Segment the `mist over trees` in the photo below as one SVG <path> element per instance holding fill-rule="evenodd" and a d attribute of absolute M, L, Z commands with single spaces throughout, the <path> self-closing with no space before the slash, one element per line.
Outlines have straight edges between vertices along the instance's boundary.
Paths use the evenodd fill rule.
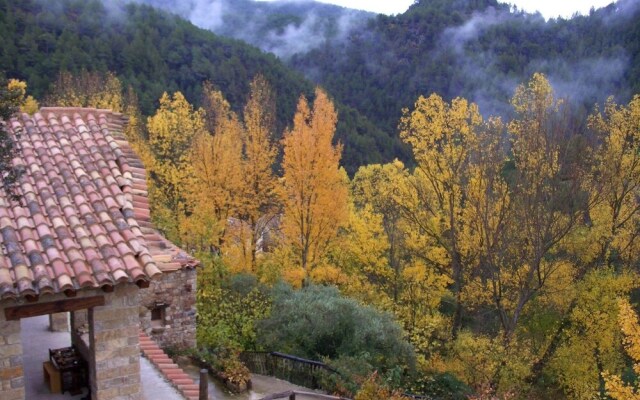
<path fill-rule="evenodd" d="M 626 1 L 575 19 L 546 21 L 487 0 L 419 0 L 402 16 L 370 19 L 364 33 L 351 35 L 335 53 L 335 42 L 290 59 L 305 64 L 315 57 L 326 87 L 316 87 L 259 50 L 200 29 L 148 6 L 64 0 L 12 2 L 0 0 L 0 31 L 6 39 L 0 53 L 0 65 L 10 76 L 29 80 L 1 82 L 0 98 L 5 124 L 11 112 L 36 112 L 38 102 L 25 96 L 29 90 L 47 105 L 112 108 L 129 116 L 125 134 L 147 169 L 153 223 L 170 239 L 204 261 L 198 277 L 198 349 L 188 350 L 230 376 L 247 378 L 249 372 L 239 359 L 242 351 L 282 351 L 319 359 L 339 372 L 318 376 L 325 390 L 357 400 L 404 399 L 405 392 L 442 399 L 636 399 L 640 368 L 637 307 L 640 259 L 640 105 L 636 69 L 638 24 L 636 2 Z M 350 106 L 339 106 L 341 95 L 357 101 Z"/>

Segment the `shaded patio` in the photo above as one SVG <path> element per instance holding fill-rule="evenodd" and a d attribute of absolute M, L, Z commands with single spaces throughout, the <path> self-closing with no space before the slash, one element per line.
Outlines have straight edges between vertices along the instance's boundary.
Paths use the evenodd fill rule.
<path fill-rule="evenodd" d="M 48 360 L 48 350 L 71 346 L 71 337 L 69 332 L 50 332 L 48 316 L 38 316 L 21 320 L 21 333 L 23 349 L 24 372 L 26 399 L 33 400 L 80 400 L 88 393 L 86 387 L 81 395 L 72 396 L 67 392 L 63 394 L 52 394 L 43 378 L 42 363 Z M 182 400 L 183 398 L 151 365 L 147 359 L 140 357 L 141 381 L 143 398 L 150 400 Z"/>

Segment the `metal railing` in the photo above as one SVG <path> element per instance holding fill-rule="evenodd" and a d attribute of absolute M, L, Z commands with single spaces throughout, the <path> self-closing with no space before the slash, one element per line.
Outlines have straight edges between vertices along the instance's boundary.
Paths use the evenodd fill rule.
<path fill-rule="evenodd" d="M 295 400 L 297 395 L 304 396 L 307 398 L 311 398 L 329 400 L 350 400 L 350 399 L 323 394 L 312 392 L 308 392 L 291 390 L 285 392 L 273 394 L 264 397 L 259 400 L 267 400 L 284 399 Z"/>
<path fill-rule="evenodd" d="M 244 352 L 240 357 L 242 362 L 248 367 L 251 372 L 266 375 L 273 376 L 290 382 L 295 384 L 313 389 L 319 388 L 318 381 L 319 372 L 337 373 L 337 371 L 322 362 L 306 359 L 277 352 Z"/>

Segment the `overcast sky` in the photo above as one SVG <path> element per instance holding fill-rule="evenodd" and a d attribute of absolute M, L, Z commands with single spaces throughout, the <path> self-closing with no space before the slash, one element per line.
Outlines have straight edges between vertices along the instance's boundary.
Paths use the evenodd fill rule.
<path fill-rule="evenodd" d="M 520 9 L 530 12 L 539 11 L 546 19 L 560 16 L 569 17 L 576 12 L 587 14 L 592 6 L 596 8 L 602 7 L 610 4 L 614 0 L 508 0 L 503 2 L 514 4 Z M 336 4 L 350 8 L 366 10 L 379 13 L 390 14 L 395 14 L 402 13 L 415 1 L 411 0 L 321 0 L 322 2 Z"/>

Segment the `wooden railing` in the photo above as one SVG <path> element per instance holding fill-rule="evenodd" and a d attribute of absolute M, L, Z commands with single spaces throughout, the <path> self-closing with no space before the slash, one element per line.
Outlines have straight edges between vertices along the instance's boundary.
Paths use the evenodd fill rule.
<path fill-rule="evenodd" d="M 310 360 L 277 352 L 246 352 L 241 354 L 241 359 L 251 372 L 266 375 L 273 376 L 290 382 L 295 384 L 313 389 L 319 388 L 318 381 L 318 376 L 320 372 L 338 373 L 334 369 L 323 363 L 318 361 Z"/>

